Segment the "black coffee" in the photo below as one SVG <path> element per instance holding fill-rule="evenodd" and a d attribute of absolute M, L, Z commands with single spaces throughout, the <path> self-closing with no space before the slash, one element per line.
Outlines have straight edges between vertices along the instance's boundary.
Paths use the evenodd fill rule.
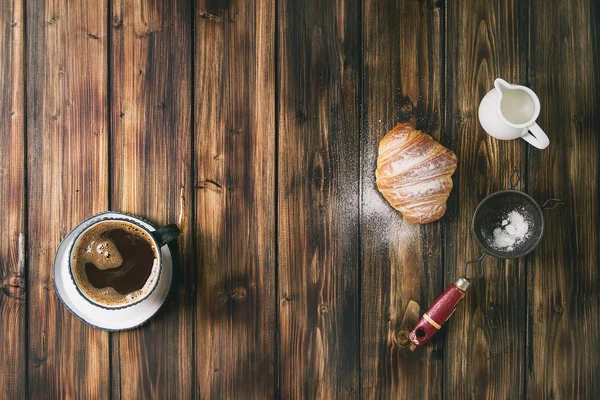
<path fill-rule="evenodd" d="M 83 234 L 79 239 L 73 252 L 73 272 L 80 287 L 91 298 L 101 303 L 112 306 L 127 304 L 146 294 L 156 277 L 157 265 L 157 251 L 149 234 L 135 225 L 127 222 L 117 221 L 109 221 L 99 223 Z"/>

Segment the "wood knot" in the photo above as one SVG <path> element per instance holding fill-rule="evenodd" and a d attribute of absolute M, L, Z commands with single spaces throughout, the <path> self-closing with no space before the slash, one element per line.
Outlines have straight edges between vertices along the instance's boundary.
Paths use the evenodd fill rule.
<path fill-rule="evenodd" d="M 404 329 L 400 329 L 395 331 L 394 336 L 394 341 L 397 346 L 401 347 L 405 347 L 410 346 L 411 342 L 410 343 L 409 335 L 410 331 Z"/>
<path fill-rule="evenodd" d="M 123 20 L 117 17 L 114 17 L 113 20 L 113 28 L 117 30 L 122 28 L 123 26 Z"/>
<path fill-rule="evenodd" d="M 284 303 L 290 302 L 294 300 L 294 297 L 285 293 L 283 294 L 282 295 L 282 300 L 280 300 Z"/>
<path fill-rule="evenodd" d="M 554 314 L 559 315 L 561 315 L 563 312 L 564 311 L 562 305 L 560 304 L 556 304 L 553 306 L 553 310 Z"/>
<path fill-rule="evenodd" d="M 404 104 L 406 105 L 402 106 L 401 111 L 406 114 L 412 114 L 414 108 L 412 104 Z"/>
<path fill-rule="evenodd" d="M 220 17 L 216 14 L 209 12 L 205 12 L 200 14 L 200 17 L 204 19 L 215 21 L 219 21 L 220 19 Z"/>
<path fill-rule="evenodd" d="M 226 303 L 230 300 L 239 301 L 244 300 L 247 296 L 247 288 L 239 286 L 231 290 L 223 289 L 218 292 L 218 296 L 220 300 L 224 303 Z"/>
<path fill-rule="evenodd" d="M 91 33 L 88 33 L 87 37 L 94 40 L 99 40 L 100 38 L 100 37 Z"/>
<path fill-rule="evenodd" d="M 418 303 L 413 300 L 410 300 L 399 324 L 393 322 L 391 335 L 393 335 L 391 339 L 395 345 L 405 350 L 412 350 L 412 343 L 409 338 L 410 332 L 418 321 L 420 312 L 420 307 Z"/>
<path fill-rule="evenodd" d="M 234 289 L 233 290 L 231 294 L 231 298 L 235 300 L 242 300 L 246 298 L 247 296 L 247 289 L 244 287 L 238 287 Z"/>
<path fill-rule="evenodd" d="M 473 118 L 473 117 L 472 113 L 468 112 L 464 112 L 466 113 L 460 113 L 457 115 L 457 119 L 458 123 L 462 126 L 469 126 Z"/>
<path fill-rule="evenodd" d="M 25 281 L 20 275 L 12 274 L 2 281 L 2 285 L 1 289 L 4 296 L 15 299 L 20 300 L 24 300 L 26 295 L 25 286 Z"/>

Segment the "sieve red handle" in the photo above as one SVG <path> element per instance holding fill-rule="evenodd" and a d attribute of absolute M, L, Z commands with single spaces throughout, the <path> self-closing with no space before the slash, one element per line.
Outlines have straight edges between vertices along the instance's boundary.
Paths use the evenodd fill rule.
<path fill-rule="evenodd" d="M 449 318 L 454 312 L 456 308 L 463 298 L 470 282 L 465 278 L 459 278 L 456 282 L 450 285 L 436 300 L 423 316 L 409 335 L 410 341 L 417 346 L 422 346 L 428 342 Z"/>

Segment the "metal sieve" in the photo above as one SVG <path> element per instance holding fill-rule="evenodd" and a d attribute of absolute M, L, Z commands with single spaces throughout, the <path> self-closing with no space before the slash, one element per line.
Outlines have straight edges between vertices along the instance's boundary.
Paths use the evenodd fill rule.
<path fill-rule="evenodd" d="M 554 198 L 548 199 L 541 208 L 529 195 L 515 189 L 520 179 L 518 173 L 514 172 L 511 176 L 511 189 L 496 192 L 488 196 L 477 206 L 472 219 L 472 231 L 483 252 L 479 258 L 469 261 L 465 265 L 465 275 L 470 264 L 478 264 L 478 274 L 468 277 L 466 276 L 459 278 L 444 291 L 424 315 L 408 337 L 415 346 L 422 346 L 435 334 L 452 314 L 464 296 L 470 284 L 470 280 L 483 277 L 483 265 L 486 258 L 491 255 L 501 259 L 510 259 L 525 256 L 534 250 L 540 242 L 544 232 L 545 224 L 543 210 L 556 208 L 562 201 Z M 501 247 L 493 246 L 494 230 L 503 226 L 503 222 L 512 211 L 517 211 L 524 216 L 528 226 L 527 234 L 510 246 Z"/>

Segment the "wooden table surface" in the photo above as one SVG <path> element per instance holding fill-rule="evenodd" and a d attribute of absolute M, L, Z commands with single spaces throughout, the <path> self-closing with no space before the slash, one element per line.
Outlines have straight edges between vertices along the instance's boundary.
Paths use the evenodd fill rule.
<path fill-rule="evenodd" d="M 600 4 L 597 0 L 460 1 L 306 0 L 123 0 L 101 1 L 0 0 L 0 398 L 244 399 L 465 398 L 593 399 L 600 397 L 600 155 Z M 177 244 L 180 259 L 168 303 L 148 324 L 130 331 L 109 333 L 86 326 L 60 304 L 50 275 L 57 244 L 81 219 L 108 209 L 140 215 L 160 224 L 176 221 L 184 232 Z M 546 235 L 534 253 L 518 260 L 488 260 L 483 280 L 476 281 L 457 313 L 428 346 L 410 353 L 406 335 L 442 289 L 463 273 L 463 264 L 481 253 L 469 228 L 474 208 L 486 195 L 509 186 L 509 176 L 515 169 L 523 176 L 519 187 L 541 202 L 552 196 L 566 200 L 561 208 L 546 213 Z M 457 154 L 459 161 L 446 216 L 426 226 L 409 225 L 376 191 L 374 173 L 378 141 L 399 121 L 412 121 Z M 478 103 L 497 77 L 532 87 L 542 100 L 539 122 L 551 138 L 550 148 L 540 151 L 522 141 L 497 141 L 484 133 L 477 119 Z"/>

